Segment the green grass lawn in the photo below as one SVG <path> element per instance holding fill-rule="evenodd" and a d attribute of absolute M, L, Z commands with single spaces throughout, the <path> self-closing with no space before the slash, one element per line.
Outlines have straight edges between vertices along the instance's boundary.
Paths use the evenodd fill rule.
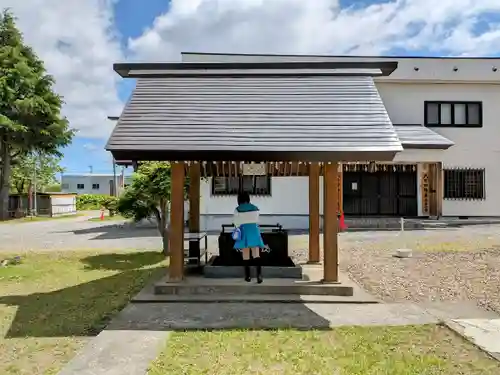
<path fill-rule="evenodd" d="M 39 375 L 56 374 L 66 362 L 70 360 L 83 345 L 102 330 L 112 317 L 154 276 L 159 277 L 165 266 L 164 256 L 158 252 L 123 252 L 119 253 L 73 252 L 65 253 L 23 254 L 10 254 L 21 255 L 21 264 L 0 268 L 0 375 Z M 4 259 L 9 256 L 2 254 L 0 258 Z"/>
<path fill-rule="evenodd" d="M 387 327 L 351 327 L 322 331 L 299 331 L 293 330 L 259 331 L 218 331 L 178 332 L 171 336 L 165 349 L 151 366 L 149 375 L 181 374 L 186 375 L 328 375 L 486 375 L 500 374 L 500 367 L 498 363 L 444 327 L 431 325 L 421 326 Z"/>

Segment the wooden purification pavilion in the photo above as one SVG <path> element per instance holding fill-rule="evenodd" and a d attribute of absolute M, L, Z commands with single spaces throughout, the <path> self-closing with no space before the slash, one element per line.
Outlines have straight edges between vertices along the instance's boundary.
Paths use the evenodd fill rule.
<path fill-rule="evenodd" d="M 390 75 L 397 67 L 397 62 L 313 62 L 289 63 L 135 63 L 115 64 L 114 68 L 122 77 L 137 78 L 137 86 L 119 119 L 106 147 L 116 160 L 129 160 L 133 163 L 148 160 L 169 160 L 172 166 L 169 281 L 177 282 L 184 278 L 183 242 L 184 230 L 184 180 L 187 174 L 190 179 L 190 232 L 199 232 L 200 176 L 227 175 L 241 175 L 243 163 L 264 163 L 267 174 L 286 173 L 286 168 L 293 168 L 297 176 L 309 175 L 309 202 L 310 208 L 309 261 L 320 262 L 320 174 L 324 183 L 323 264 L 325 282 L 338 282 L 338 215 L 342 195 L 339 182 L 339 163 L 346 162 L 390 161 L 403 149 L 373 81 L 373 76 Z"/>

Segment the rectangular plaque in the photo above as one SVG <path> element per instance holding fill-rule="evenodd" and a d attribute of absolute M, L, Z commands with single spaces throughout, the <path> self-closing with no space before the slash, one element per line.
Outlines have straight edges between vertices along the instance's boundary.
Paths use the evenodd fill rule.
<path fill-rule="evenodd" d="M 267 174 L 266 163 L 250 163 L 248 164 L 243 164 L 242 169 L 242 174 L 245 175 L 249 175 L 253 176 L 257 175 L 261 176 Z"/>

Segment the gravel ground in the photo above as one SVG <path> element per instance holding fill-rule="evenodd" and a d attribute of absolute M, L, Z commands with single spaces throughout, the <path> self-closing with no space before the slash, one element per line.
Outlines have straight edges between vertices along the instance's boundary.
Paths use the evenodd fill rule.
<path fill-rule="evenodd" d="M 412 301 L 416 302 L 472 300 L 477 302 L 480 306 L 500 312 L 500 225 L 472 226 L 455 229 L 441 229 L 405 232 L 401 235 L 397 232 L 366 232 L 344 233 L 340 235 L 340 268 L 372 294 L 386 301 L 393 302 Z M 161 241 L 155 228 L 136 227 L 118 222 L 89 222 L 86 216 L 72 219 L 16 224 L 0 224 L 0 252 L 95 250 L 109 251 L 124 250 L 160 250 Z M 290 254 L 296 263 L 307 262 L 308 239 L 306 235 L 290 236 Z M 413 258 L 407 259 L 393 258 L 393 251 L 399 248 L 414 249 Z M 216 236 L 209 236 L 209 249 L 215 249 L 217 242 Z"/>
<path fill-rule="evenodd" d="M 362 239 L 344 236 L 341 241 L 340 267 L 369 292 L 388 302 L 411 301 L 415 302 L 472 300 L 482 307 L 500 313 L 500 226 L 486 226 L 484 227 L 466 227 L 462 229 L 406 232 L 401 236 L 392 233 L 385 236 Z M 413 250 L 413 257 L 409 259 L 401 259 L 393 257 L 394 250 L 399 248 L 409 248 Z"/>
<path fill-rule="evenodd" d="M 0 252 L 31 251 L 57 251 L 90 250 L 115 251 L 120 249 L 151 250 L 161 249 L 161 241 L 155 228 L 135 228 L 123 222 L 89 222 L 88 218 L 100 215 L 98 213 L 69 219 L 60 219 L 52 221 L 44 221 L 29 223 L 0 223 Z"/>

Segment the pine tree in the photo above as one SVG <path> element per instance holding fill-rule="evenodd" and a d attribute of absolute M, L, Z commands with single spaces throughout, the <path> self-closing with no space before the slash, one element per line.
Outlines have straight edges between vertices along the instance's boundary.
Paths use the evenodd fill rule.
<path fill-rule="evenodd" d="M 47 74 L 43 63 L 29 46 L 24 43 L 23 37 L 16 25 L 14 17 L 7 9 L 0 16 L 0 220 L 8 218 L 9 190 L 12 166 L 18 158 L 32 152 L 36 151 L 48 154 L 60 155 L 60 148 L 66 146 L 71 142 L 74 132 L 69 126 L 68 121 L 61 115 L 62 97 L 55 93 L 53 89 L 54 81 L 53 77 Z"/>

